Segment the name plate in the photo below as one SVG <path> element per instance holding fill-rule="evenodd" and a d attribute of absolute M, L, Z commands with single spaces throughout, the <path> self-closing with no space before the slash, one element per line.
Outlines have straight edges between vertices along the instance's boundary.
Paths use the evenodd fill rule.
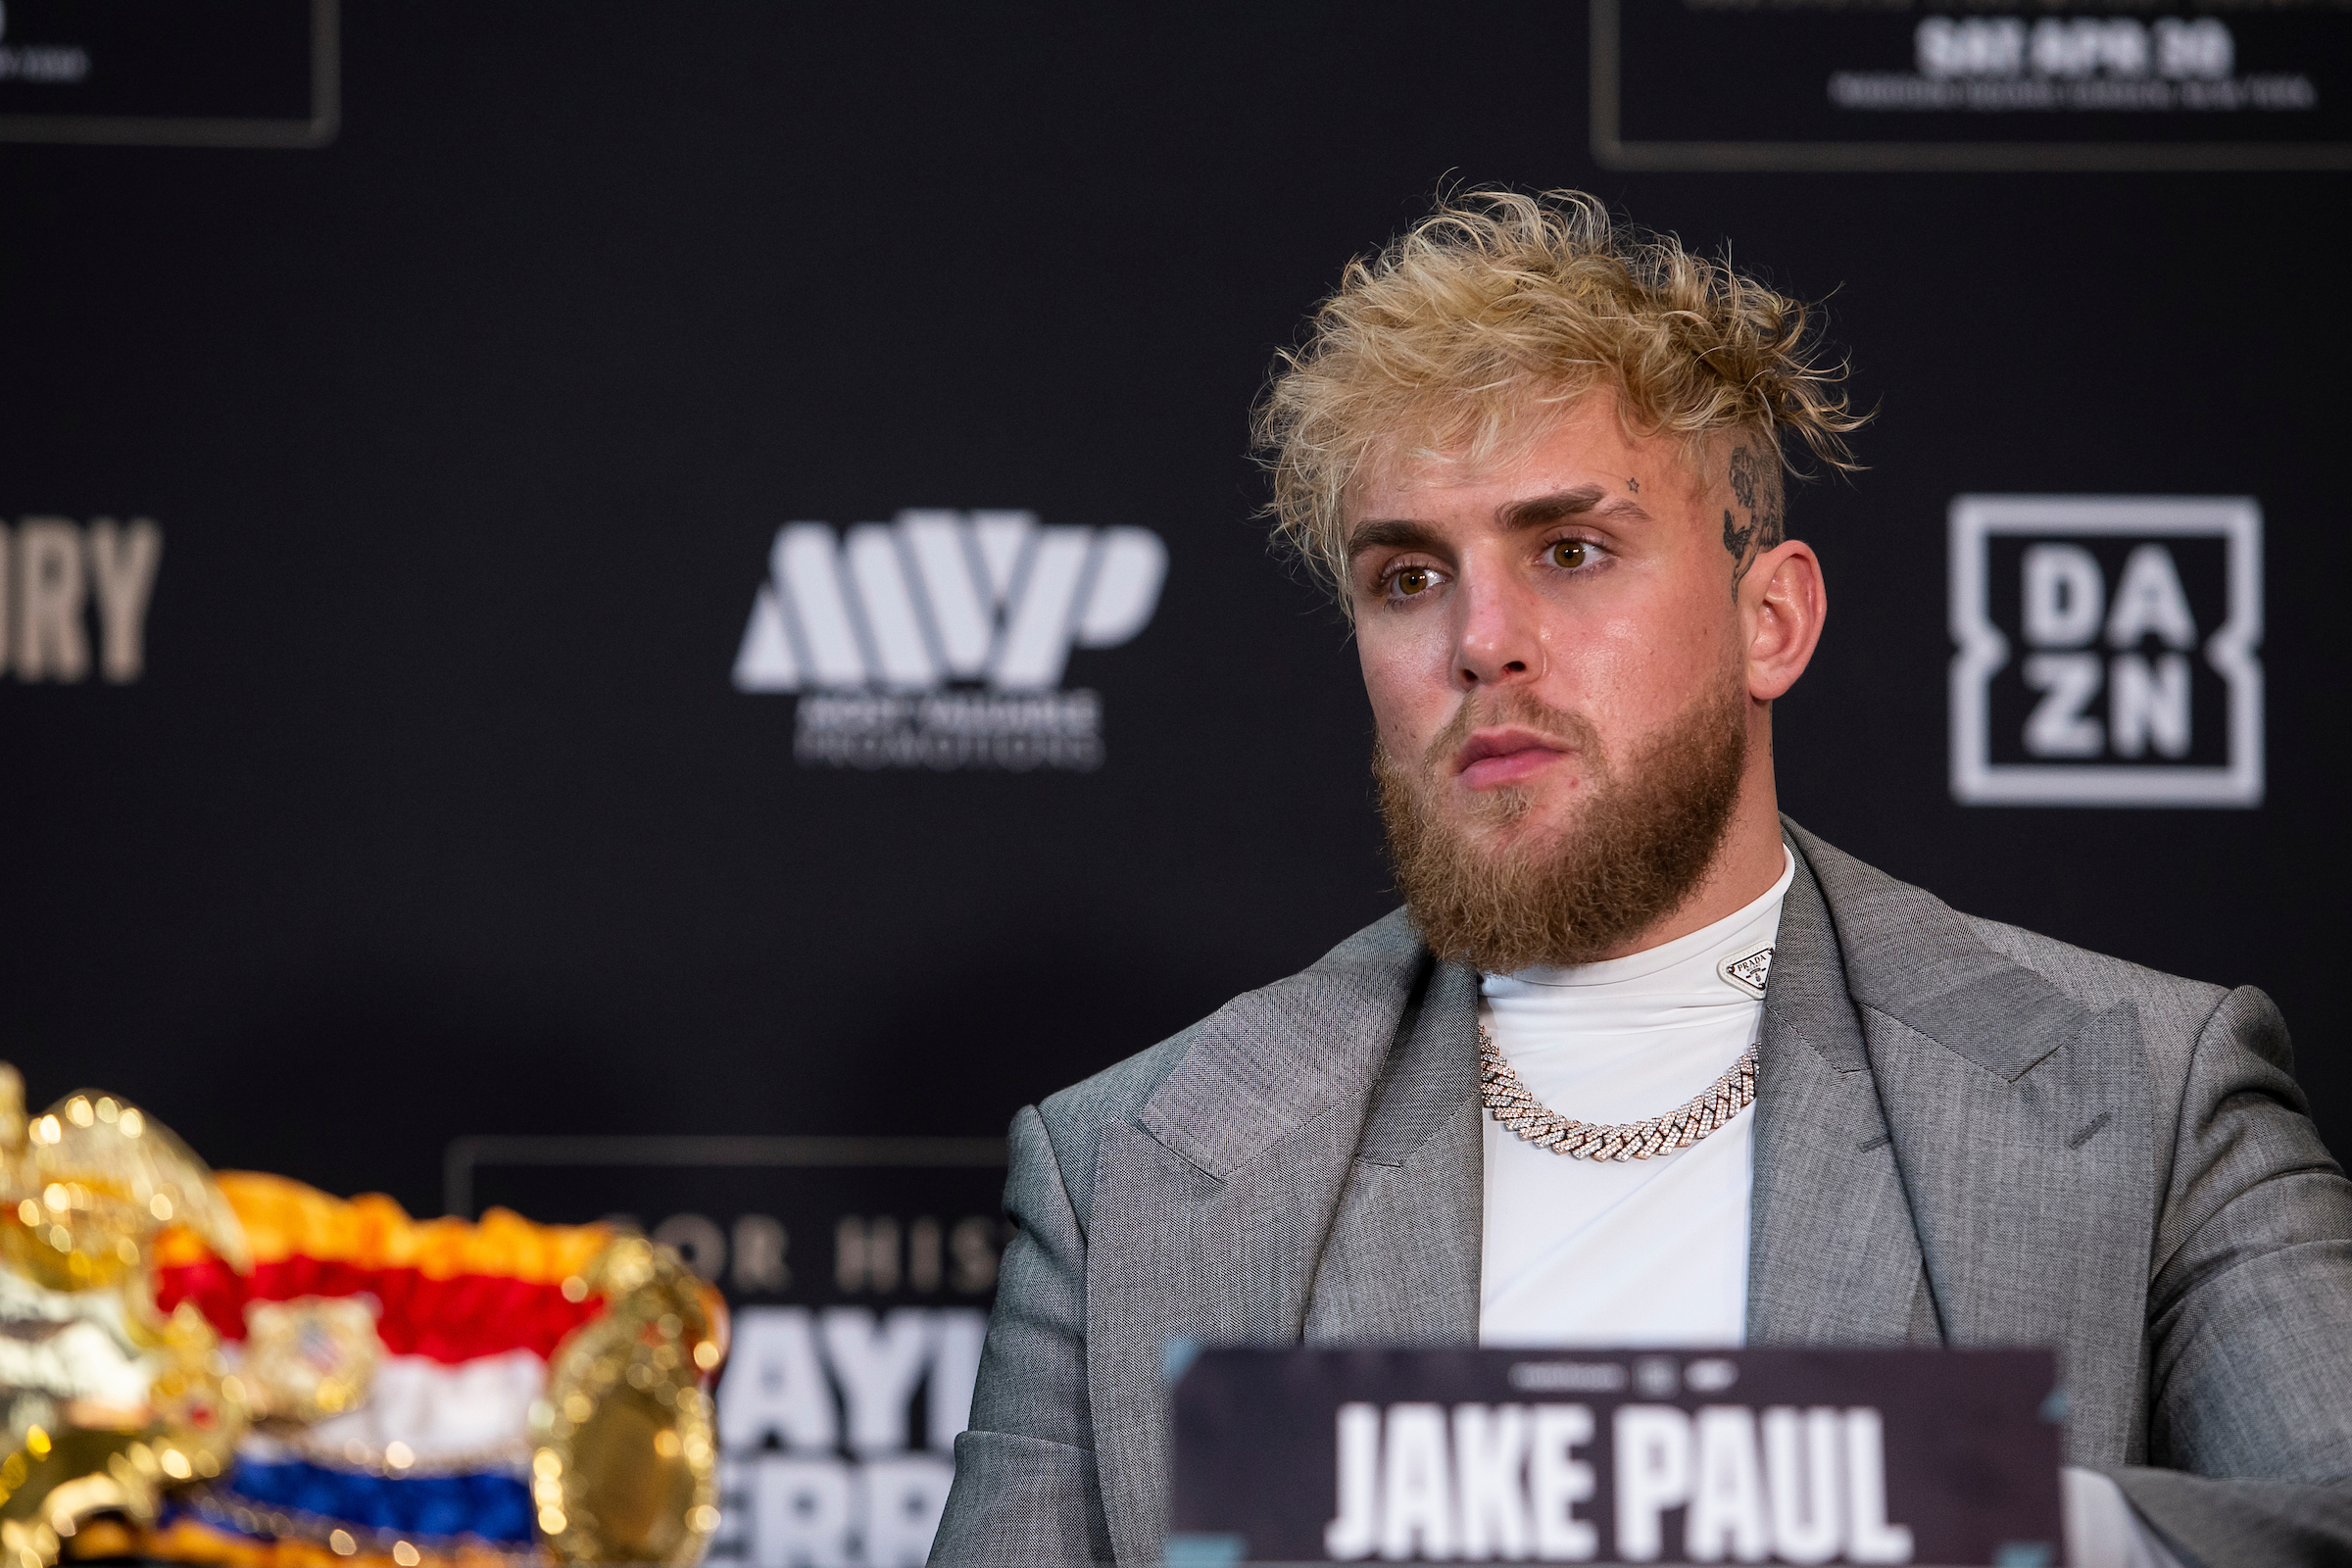
<path fill-rule="evenodd" d="M 2060 1561 L 2061 1396 L 2049 1351 L 1893 1349 L 1601 1350 L 1211 1348 L 1196 1354 L 1174 1388 L 1170 1565 L 1366 1560 L 1942 1564 L 2023 1568 Z"/>

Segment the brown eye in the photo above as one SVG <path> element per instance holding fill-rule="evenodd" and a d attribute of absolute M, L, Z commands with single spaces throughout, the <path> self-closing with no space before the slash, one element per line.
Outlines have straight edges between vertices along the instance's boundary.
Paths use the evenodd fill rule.
<path fill-rule="evenodd" d="M 1555 565 L 1567 569 L 1575 569 L 1587 564 L 1590 556 L 1589 546 L 1582 540 L 1565 539 L 1555 542 L 1549 549 L 1550 558 Z"/>
<path fill-rule="evenodd" d="M 1433 584 L 1433 573 L 1427 567 L 1406 567 L 1397 571 L 1394 579 L 1394 586 L 1396 593 L 1406 597 L 1416 596 L 1427 590 Z"/>

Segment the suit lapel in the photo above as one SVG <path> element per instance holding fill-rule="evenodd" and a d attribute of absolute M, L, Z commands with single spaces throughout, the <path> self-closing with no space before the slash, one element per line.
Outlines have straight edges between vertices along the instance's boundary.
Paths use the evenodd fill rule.
<path fill-rule="evenodd" d="M 1936 1327 L 1923 1273 L 1921 1249 L 1880 1106 L 1859 1021 L 1846 992 L 1841 956 L 1822 894 L 1802 855 L 1783 906 L 1769 978 L 1759 1053 L 1751 1205 L 1747 1339 L 1756 1345 L 1936 1343 Z"/>
<path fill-rule="evenodd" d="M 1383 1069 L 1400 1040 L 1420 1033 L 1399 1028 L 1435 972 L 1400 914 L 1368 928 L 1307 971 L 1234 1001 L 1205 1023 L 1188 1053 L 1143 1106 L 1136 1123 L 1108 1127 L 1097 1157 L 1088 1245 L 1087 1364 L 1096 1454 L 1111 1539 L 1121 1560 L 1156 1561 L 1165 1520 L 1167 1436 L 1161 1366 L 1170 1340 L 1289 1345 L 1300 1339 L 1316 1270 Z"/>
<path fill-rule="evenodd" d="M 1399 1032 L 1398 1044 L 1377 1089 L 1315 1278 L 1303 1337 L 1310 1344 L 1476 1344 L 1483 1237 L 1484 1155 L 1477 1072 L 1476 975 L 1458 965 L 1440 966 Z"/>

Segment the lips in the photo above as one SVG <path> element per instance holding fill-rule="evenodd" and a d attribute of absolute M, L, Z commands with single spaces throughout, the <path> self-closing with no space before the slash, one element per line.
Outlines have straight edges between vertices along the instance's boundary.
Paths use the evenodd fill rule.
<path fill-rule="evenodd" d="M 1467 787 L 1478 791 L 1525 781 L 1570 753 L 1572 747 L 1558 738 L 1520 726 L 1484 728 L 1473 733 L 1456 756 L 1454 765 L 1455 776 Z"/>

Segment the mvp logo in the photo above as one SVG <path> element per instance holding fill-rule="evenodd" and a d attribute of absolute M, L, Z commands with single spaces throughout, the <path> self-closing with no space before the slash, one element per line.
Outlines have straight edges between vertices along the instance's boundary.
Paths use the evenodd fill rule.
<path fill-rule="evenodd" d="M 2262 630 L 2259 507 L 2245 498 L 2080 498 L 1963 496 L 1950 512 L 1951 632 L 1961 649 L 1951 667 L 1952 789 L 1962 804 L 2253 807 L 2264 790 L 2262 670 L 2254 653 Z"/>
<path fill-rule="evenodd" d="M 745 693 L 806 693 L 796 719 L 796 756 L 805 763 L 866 766 L 1091 768 L 1101 763 L 1100 702 L 1094 692 L 1056 690 L 1072 648 L 1109 648 L 1131 640 L 1151 620 L 1166 571 L 1166 549 L 1157 536 L 1141 528 L 1041 527 L 1029 512 L 907 511 L 892 524 L 859 523 L 839 537 L 824 523 L 795 522 L 780 529 L 770 550 L 770 580 L 759 589 L 736 660 L 732 682 Z"/>

